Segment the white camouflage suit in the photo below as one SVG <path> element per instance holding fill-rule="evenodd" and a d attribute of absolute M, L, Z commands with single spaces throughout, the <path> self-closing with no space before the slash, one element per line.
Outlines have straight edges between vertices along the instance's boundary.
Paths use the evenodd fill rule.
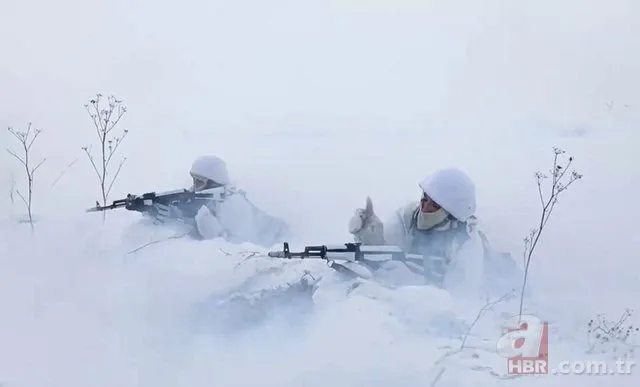
<path fill-rule="evenodd" d="M 245 192 L 236 188 L 230 182 L 225 161 L 216 156 L 202 156 L 195 160 L 191 167 L 190 174 L 193 179 L 193 185 L 190 189 L 200 193 L 213 193 L 215 198 L 207 201 L 198 209 L 193 219 L 186 219 L 186 223 L 193 227 L 192 233 L 196 238 L 211 239 L 220 237 L 232 243 L 240 243 L 247 242 L 267 247 L 284 241 L 289 232 L 288 225 L 282 220 L 270 215 L 253 205 L 247 198 Z"/>
<path fill-rule="evenodd" d="M 375 213 L 371 199 L 367 197 L 367 203 L 364 209 L 357 209 L 349 224 L 349 230 L 354 236 L 356 242 L 360 242 L 364 245 L 394 245 L 403 249 L 406 253 L 423 255 L 425 259 L 425 276 L 428 283 L 448 288 L 463 284 L 467 286 L 481 286 L 483 273 L 483 244 L 475 229 L 475 184 L 464 172 L 453 168 L 440 170 L 424 179 L 419 183 L 423 196 L 420 201 L 411 203 L 398 209 L 387 223 L 383 224 Z M 398 262 L 389 262 L 396 266 Z"/>

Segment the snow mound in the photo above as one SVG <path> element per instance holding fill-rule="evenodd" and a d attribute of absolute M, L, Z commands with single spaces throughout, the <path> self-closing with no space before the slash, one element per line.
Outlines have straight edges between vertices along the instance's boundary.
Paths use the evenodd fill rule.
<path fill-rule="evenodd" d="M 111 213 L 104 225 L 100 218 L 41 219 L 33 236 L 26 225 L 7 225 L 2 245 L 0 280 L 5 290 L 0 299 L 3 309 L 0 357 L 0 378 L 8 386 L 90 385 L 95 386 L 193 386 L 217 385 L 306 386 L 347 385 L 351 386 L 428 385 L 435 379 L 443 386 L 493 385 L 514 377 L 506 375 L 506 361 L 494 352 L 504 316 L 517 309 L 513 303 L 503 303 L 474 323 L 484 300 L 455 298 L 442 289 L 425 286 L 391 286 L 383 282 L 345 278 L 319 260 L 285 260 L 266 257 L 266 250 L 249 244 L 231 244 L 220 240 L 196 241 L 162 228 L 139 228 L 136 239 L 132 238 L 130 217 Z M 562 333 L 563 315 L 553 325 L 554 350 L 569 356 L 575 353 L 575 340 Z M 564 386 L 569 375 L 547 379 Z"/>

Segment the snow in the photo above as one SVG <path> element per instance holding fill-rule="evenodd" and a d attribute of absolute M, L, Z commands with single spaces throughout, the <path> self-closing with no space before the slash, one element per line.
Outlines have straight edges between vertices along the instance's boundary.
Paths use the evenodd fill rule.
<path fill-rule="evenodd" d="M 485 302 L 481 299 L 461 299 L 434 288 L 415 286 L 392 289 L 367 281 L 353 287 L 320 261 L 288 261 L 259 257 L 266 249 L 218 241 L 165 240 L 170 231 L 137 229 L 138 214 L 112 211 L 103 226 L 100 214 L 83 213 L 99 197 L 96 178 L 80 147 L 94 142 L 95 134 L 82 104 L 98 92 L 120 96 L 130 108 L 122 123 L 131 131 L 120 149 L 128 159 L 110 197 L 189 186 L 189 166 L 200 154 L 218 154 L 226 160 L 231 177 L 256 205 L 289 221 L 296 233 L 291 246 L 349 241 L 348 219 L 369 195 L 381 220 L 419 194 L 418 180 L 439 167 L 455 166 L 468 172 L 476 182 L 479 216 L 493 245 L 520 258 L 523 237 L 537 221 L 539 206 L 533 172 L 550 167 L 553 145 L 566 149 L 584 178 L 565 193 L 550 220 L 532 263 L 531 283 L 535 290 L 525 309 L 549 321 L 551 363 L 611 358 L 612 354 L 587 354 L 587 322 L 601 312 L 615 320 L 627 307 L 638 310 L 640 230 L 636 205 L 640 174 L 637 154 L 640 95 L 638 6 L 627 0 L 508 3 L 502 1 L 433 3 L 413 1 L 241 2 L 97 2 L 28 0 L 8 3 L 0 29 L 3 58 L 0 68 L 0 126 L 25 127 L 29 120 L 44 131 L 32 149 L 35 158 L 48 157 L 35 179 L 36 236 L 31 236 L 20 202 L 0 201 L 0 384 L 7 387 L 78 386 L 429 386 L 437 378 L 437 386 L 547 385 L 552 386 L 635 386 L 639 374 L 608 376 L 564 375 L 525 376 L 505 380 L 506 361 L 494 352 L 502 321 L 517 312 L 517 299 L 497 305 L 474 325 L 463 352 L 451 354 Z M 220 326 L 206 325 L 226 296 L 264 291 L 298 281 L 308 271 L 319 280 L 312 311 L 303 300 L 274 307 L 272 318 L 245 325 L 248 311 L 241 308 Z M 0 190 L 8 194 L 13 174 L 18 188 L 23 187 L 22 170 L 7 153 L 0 161 Z M 16 146 L 8 133 L 0 141 L 2 148 Z"/>

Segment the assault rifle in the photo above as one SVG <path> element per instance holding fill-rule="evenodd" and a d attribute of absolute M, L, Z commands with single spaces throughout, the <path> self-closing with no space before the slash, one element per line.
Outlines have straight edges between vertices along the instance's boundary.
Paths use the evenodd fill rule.
<path fill-rule="evenodd" d="M 200 192 L 196 192 L 186 189 L 163 192 L 150 192 L 139 195 L 129 194 L 123 199 L 114 200 L 110 205 L 102 206 L 97 201 L 95 207 L 87 209 L 86 212 L 96 212 L 122 208 L 143 213 L 152 211 L 154 204 L 160 204 L 166 206 L 175 206 L 181 210 L 186 216 L 194 216 L 205 201 L 213 200 L 220 201 L 225 198 L 225 190 L 204 193 Z"/>
<path fill-rule="evenodd" d="M 376 270 L 384 263 L 390 261 L 401 261 L 414 273 L 425 276 L 430 282 L 438 281 L 438 274 L 443 272 L 443 258 L 405 253 L 399 246 L 385 245 L 363 245 L 359 243 L 345 243 L 341 245 L 326 245 L 306 246 L 302 252 L 291 252 L 288 242 L 284 242 L 283 250 L 269 252 L 268 256 L 274 258 L 295 259 L 322 259 L 327 261 L 329 266 L 341 272 L 362 277 L 370 277 L 371 272 Z"/>

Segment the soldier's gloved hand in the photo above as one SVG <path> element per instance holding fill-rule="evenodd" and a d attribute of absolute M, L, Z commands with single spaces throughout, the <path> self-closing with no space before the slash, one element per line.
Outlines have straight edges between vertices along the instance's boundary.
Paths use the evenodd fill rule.
<path fill-rule="evenodd" d="M 211 211 L 207 206 L 202 206 L 199 210 L 195 217 L 195 227 L 198 234 L 201 238 L 206 239 L 212 239 L 223 235 L 224 229 L 222 225 L 218 219 Z"/>
<path fill-rule="evenodd" d="M 357 208 L 354 215 L 349 222 L 349 232 L 353 234 L 356 242 L 360 242 L 364 245 L 384 245 L 384 226 L 383 224 L 373 210 L 373 205 L 370 197 L 367 197 L 365 208 Z"/>
<path fill-rule="evenodd" d="M 125 208 L 131 211 L 135 211 L 143 213 L 148 213 L 152 208 L 154 204 L 152 199 L 145 199 L 141 196 L 136 195 L 132 194 L 128 194 L 126 200 Z"/>
<path fill-rule="evenodd" d="M 175 206 L 171 205 L 167 205 L 159 203 L 154 203 L 151 207 L 150 211 L 153 216 L 158 219 L 163 221 L 169 219 L 181 219 L 182 215 L 181 211 Z"/>
<path fill-rule="evenodd" d="M 142 198 L 132 194 L 128 194 L 126 203 L 125 207 L 127 210 L 134 211 L 143 212 L 145 206 L 144 202 Z"/>

